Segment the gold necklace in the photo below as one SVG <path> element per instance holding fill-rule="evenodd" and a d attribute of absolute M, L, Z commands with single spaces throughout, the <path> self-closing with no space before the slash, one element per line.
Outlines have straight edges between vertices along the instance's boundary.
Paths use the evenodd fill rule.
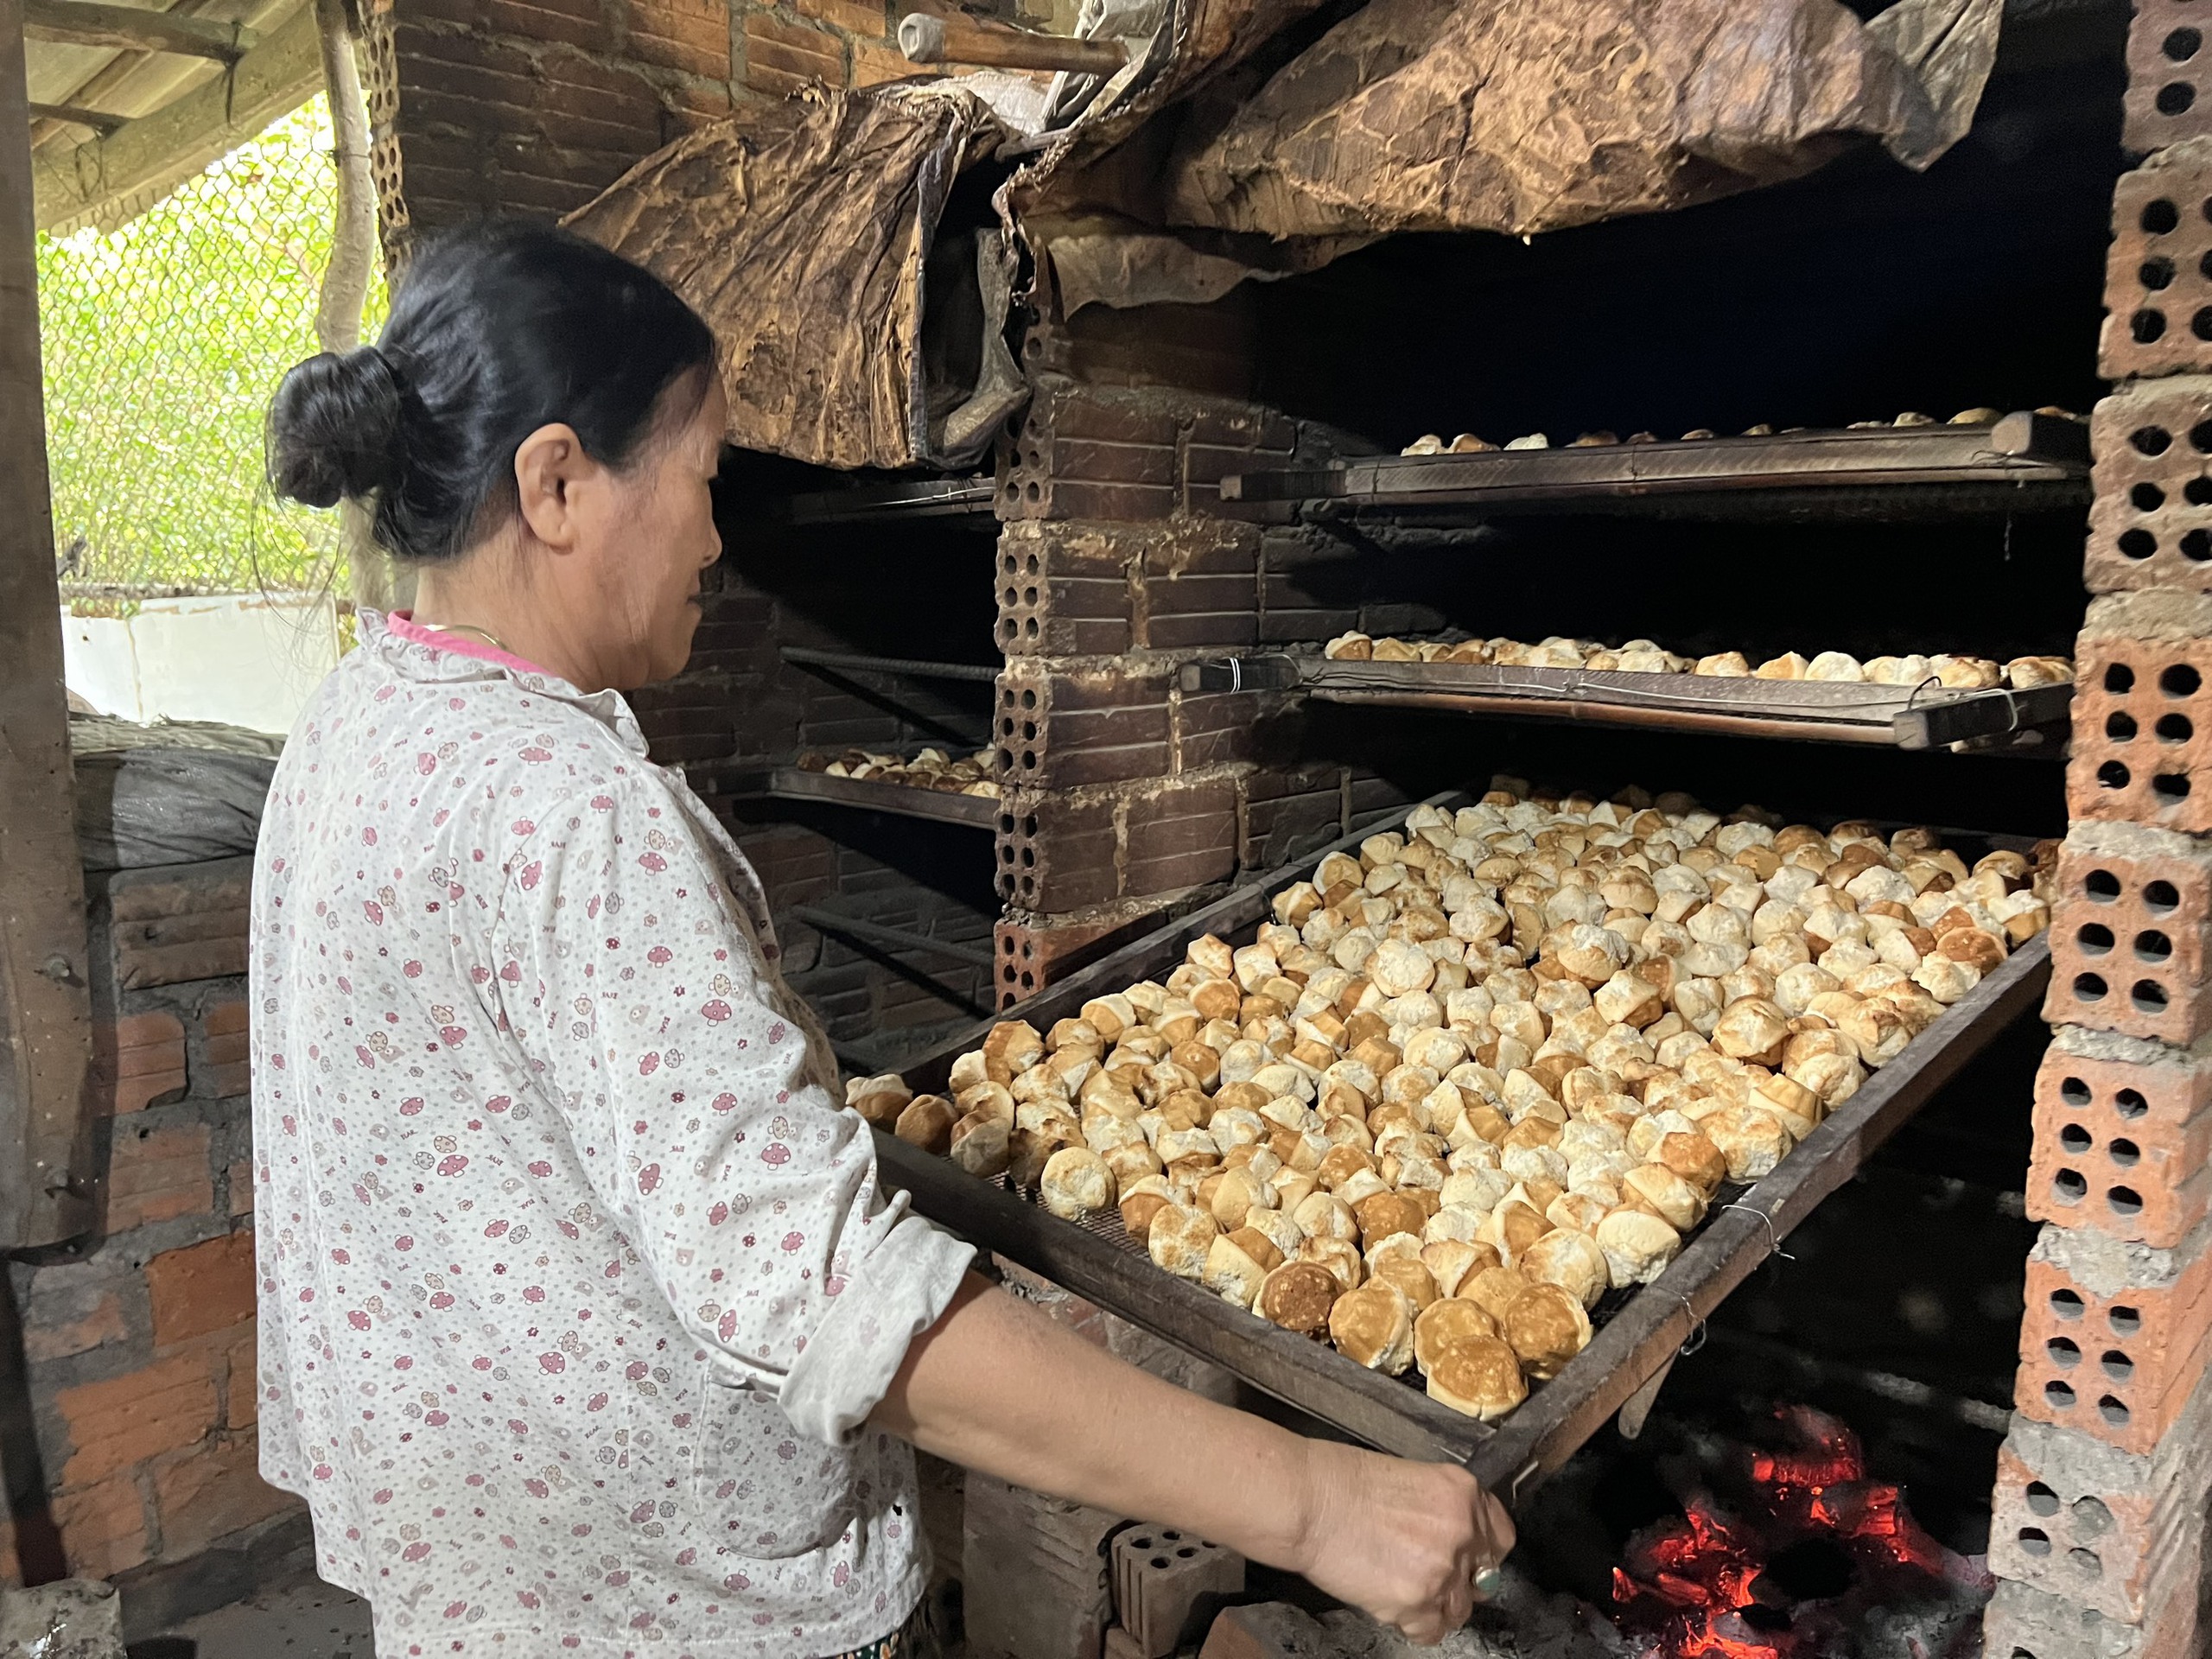
<path fill-rule="evenodd" d="M 516 654 L 505 642 L 489 630 L 474 625 L 462 624 L 444 624 L 433 622 L 423 625 L 438 632 L 465 632 L 479 635 L 503 653 L 512 656 Z"/>

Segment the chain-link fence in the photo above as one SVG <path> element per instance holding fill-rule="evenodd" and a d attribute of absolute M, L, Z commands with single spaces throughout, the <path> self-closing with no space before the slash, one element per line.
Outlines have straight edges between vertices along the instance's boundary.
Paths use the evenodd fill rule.
<path fill-rule="evenodd" d="M 38 267 L 56 550 L 64 583 L 213 592 L 316 588 L 332 581 L 345 592 L 335 517 L 272 503 L 263 483 L 263 420 L 269 398 L 285 369 L 317 349 L 313 320 L 334 234 L 337 190 L 328 104 L 321 94 L 117 232 L 39 238 Z M 386 299 L 380 277 L 371 287 L 368 327 L 381 319 Z"/>

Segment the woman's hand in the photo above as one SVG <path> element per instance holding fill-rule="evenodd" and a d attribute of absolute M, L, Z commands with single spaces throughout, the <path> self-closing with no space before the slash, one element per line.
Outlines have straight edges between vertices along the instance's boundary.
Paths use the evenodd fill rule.
<path fill-rule="evenodd" d="M 871 1421 L 928 1452 L 989 1474 L 1117 1514 L 1194 1532 L 1268 1565 L 1301 1573 L 1323 1590 L 1427 1644 L 1464 1624 L 1474 1603 L 1476 1574 L 1501 1563 L 1515 1541 L 1505 1510 L 1458 1465 L 1408 1461 L 1307 1438 L 1182 1390 L 1109 1356 L 971 1275 L 944 1318 L 918 1338 Z"/>
<path fill-rule="evenodd" d="M 1501 1563 L 1516 1541 L 1513 1525 L 1502 1505 L 1457 1465 L 1411 1462 L 1327 1442 L 1308 1442 L 1310 1489 L 1295 1568 L 1318 1587 L 1425 1644 L 1435 1644 L 1466 1623 L 1476 1598 L 1476 1575 Z"/>

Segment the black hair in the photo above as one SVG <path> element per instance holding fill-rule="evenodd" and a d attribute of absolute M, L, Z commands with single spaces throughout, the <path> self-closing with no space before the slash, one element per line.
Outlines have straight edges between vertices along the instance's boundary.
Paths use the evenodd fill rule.
<path fill-rule="evenodd" d="M 268 479 L 276 496 L 324 508 L 347 498 L 373 504 L 374 539 L 395 556 L 425 563 L 452 559 L 499 527 L 518 507 L 512 459 L 524 439 L 544 424 L 564 422 L 576 431 L 587 454 L 618 470 L 632 460 L 663 415 L 664 395 L 689 378 L 705 398 L 717 354 L 709 327 L 660 279 L 614 253 L 562 230 L 524 222 L 493 220 L 433 239 L 414 254 L 378 343 L 342 356 L 322 353 L 286 373 L 270 404 L 266 431 Z"/>

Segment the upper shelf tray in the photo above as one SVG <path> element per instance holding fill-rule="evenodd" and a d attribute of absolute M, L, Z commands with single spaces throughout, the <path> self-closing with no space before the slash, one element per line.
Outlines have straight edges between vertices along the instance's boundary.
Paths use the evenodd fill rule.
<path fill-rule="evenodd" d="M 2087 425 L 2056 416 L 2018 411 L 1988 425 L 1807 430 L 1768 435 L 1573 448 L 1362 458 L 1329 466 L 1230 474 L 1220 481 L 1224 501 L 1444 512 L 1465 518 L 1469 508 L 1516 512 L 1761 513 L 1914 517 L 2059 507 L 2088 501 L 2090 461 Z"/>
<path fill-rule="evenodd" d="M 721 771 L 696 766 L 687 769 L 701 791 L 734 798 L 821 802 L 982 829 L 995 829 L 1001 808 L 997 796 L 976 796 L 836 776 L 792 766 Z"/>
<path fill-rule="evenodd" d="M 1283 652 L 1185 664 L 1180 684 L 1185 693 L 1298 689 L 1321 701 L 1814 741 L 1924 750 L 1973 740 L 2000 740 L 2013 734 L 2037 733 L 2031 749 L 2057 757 L 2069 712 L 2073 689 L 2069 683 L 2024 690 L 1955 690 L 1942 688 L 1453 664 L 1331 660 L 1316 654 Z"/>
<path fill-rule="evenodd" d="M 869 522 L 896 522 L 930 518 L 992 518 L 996 491 L 993 478 L 930 479 L 868 484 L 834 491 L 797 494 L 788 498 L 785 512 L 791 524 L 812 525 Z"/>

